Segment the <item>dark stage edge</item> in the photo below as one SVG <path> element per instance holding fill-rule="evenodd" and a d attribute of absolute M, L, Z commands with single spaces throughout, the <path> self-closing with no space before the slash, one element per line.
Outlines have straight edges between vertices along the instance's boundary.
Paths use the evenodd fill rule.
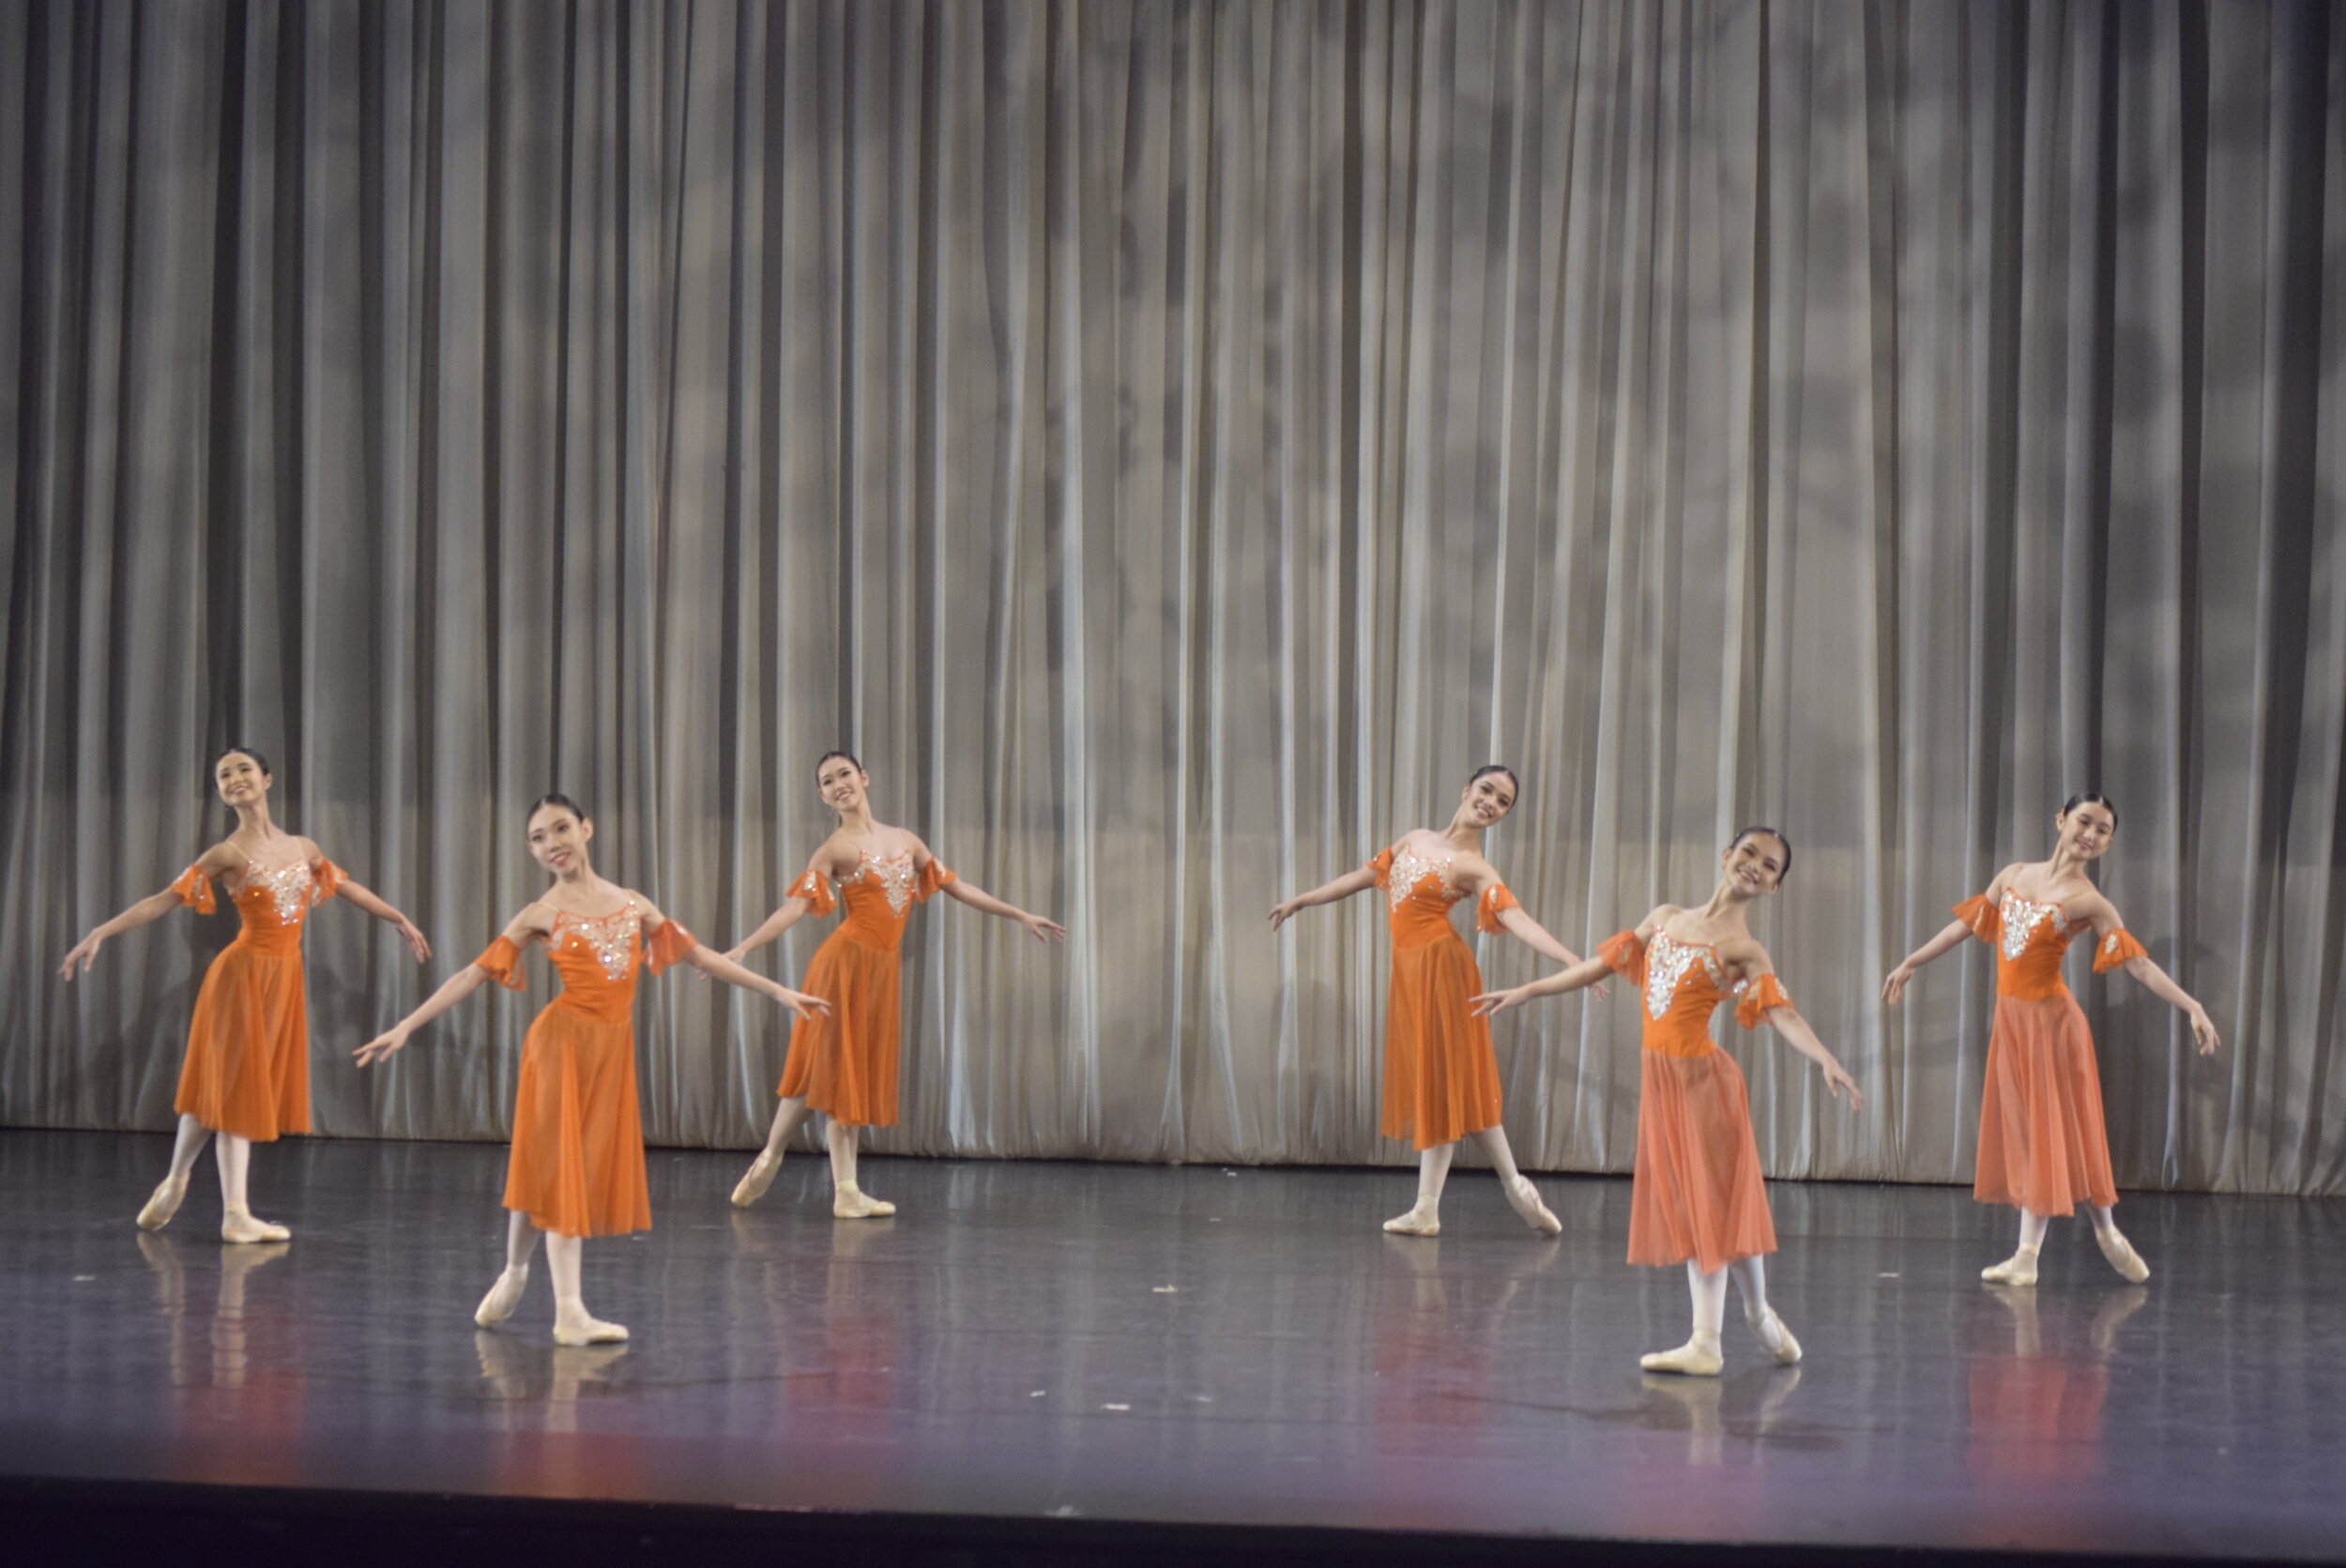
<path fill-rule="evenodd" d="M 1646 1377 L 1635 1356 L 1684 1337 L 1683 1277 L 1623 1265 L 1628 1184 L 1614 1179 L 1544 1180 L 1566 1235 L 1534 1239 L 1480 1171 L 1455 1177 L 1438 1242 L 1389 1239 L 1377 1228 L 1413 1191 L 1405 1172 L 870 1160 L 865 1186 L 904 1206 L 893 1221 L 832 1222 L 819 1159 L 794 1159 L 757 1210 L 725 1204 L 744 1155 L 654 1151 L 655 1233 L 588 1245 L 588 1302 L 636 1332 L 624 1351 L 556 1349 L 542 1261 L 514 1323 L 481 1333 L 468 1314 L 498 1266 L 498 1148 L 301 1139 L 254 1151 L 255 1209 L 297 1227 L 291 1247 L 223 1248 L 209 1163 L 177 1222 L 157 1238 L 129 1225 L 168 1150 L 157 1135 L 0 1132 L 0 1498 L 11 1560 L 93 1559 L 214 1545 L 251 1561 L 414 1561 L 420 1552 L 527 1551 L 591 1564 L 692 1551 L 837 1549 L 871 1560 L 976 1565 L 1114 1562 L 1848 1562 L 2339 1560 L 2346 1553 L 2346 1202 L 2137 1195 L 2119 1212 L 2155 1274 L 2138 1288 L 2109 1273 L 2082 1221 L 2056 1226 L 2034 1293 L 1984 1287 L 1976 1271 L 2009 1250 L 2009 1218 L 1947 1188 L 1779 1183 L 1770 1292 L 1810 1352 L 1796 1370 L 1769 1363 L 1729 1309 L 1728 1376 L 1714 1381 Z"/>

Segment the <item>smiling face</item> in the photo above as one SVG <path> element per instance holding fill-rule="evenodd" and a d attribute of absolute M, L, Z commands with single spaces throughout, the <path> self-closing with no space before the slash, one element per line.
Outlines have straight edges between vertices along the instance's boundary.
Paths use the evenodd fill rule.
<path fill-rule="evenodd" d="M 1507 814 L 1516 799 L 1516 784 L 1512 775 L 1502 769 L 1480 773 L 1462 790 L 1462 815 L 1474 827 L 1486 830 L 1493 827 Z"/>
<path fill-rule="evenodd" d="M 1756 830 L 1744 833 L 1722 856 L 1722 866 L 1731 886 L 1744 897 L 1755 898 L 1770 895 L 1778 891 L 1789 861 L 1789 848 L 1780 837 L 1767 830 Z"/>
<path fill-rule="evenodd" d="M 587 846 L 593 835 L 593 824 L 566 806 L 548 803 L 538 808 L 529 818 L 527 829 L 528 846 L 533 857 L 541 867 L 558 878 L 586 867 Z"/>
<path fill-rule="evenodd" d="M 265 799 L 272 782 L 272 777 L 256 758 L 245 752 L 233 751 L 223 754 L 215 766 L 215 782 L 220 798 L 231 807 L 258 804 Z"/>
<path fill-rule="evenodd" d="M 826 759 L 818 769 L 817 783 L 818 794 L 824 802 L 844 817 L 865 803 L 869 776 L 849 757 L 840 755 Z"/>
<path fill-rule="evenodd" d="M 2055 818 L 2060 845 L 2078 859 L 2089 861 L 2097 859 L 2108 849 L 2117 825 L 2114 814 L 2105 803 L 2085 799 Z"/>

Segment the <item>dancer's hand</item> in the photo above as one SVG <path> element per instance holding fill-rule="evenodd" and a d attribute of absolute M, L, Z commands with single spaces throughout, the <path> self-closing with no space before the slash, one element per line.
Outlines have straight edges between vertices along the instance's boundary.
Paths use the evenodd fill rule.
<path fill-rule="evenodd" d="M 98 952 L 104 939 L 98 932 L 94 931 L 83 938 L 67 955 L 59 972 L 66 981 L 69 982 L 76 977 L 78 964 L 80 972 L 86 972 L 93 966 Z"/>
<path fill-rule="evenodd" d="M 1852 1111 L 1863 1111 L 1864 1097 L 1854 1081 L 1836 1061 L 1829 1060 L 1820 1064 L 1830 1091 L 1837 1097 L 1846 1089 Z"/>
<path fill-rule="evenodd" d="M 1017 918 L 1022 925 L 1038 939 L 1047 944 L 1063 940 L 1066 935 L 1065 928 L 1058 923 L 1041 916 L 1022 912 Z"/>
<path fill-rule="evenodd" d="M 366 1043 L 355 1051 L 356 1065 L 362 1068 L 386 1060 L 405 1046 L 409 1038 L 409 1030 L 394 1028 Z"/>
<path fill-rule="evenodd" d="M 1274 906 L 1269 914 L 1269 923 L 1274 932 L 1303 906 L 1300 900 L 1288 900 Z"/>
<path fill-rule="evenodd" d="M 1515 987 L 1477 995 L 1470 998 L 1470 1011 L 1471 1016 L 1493 1017 L 1520 1006 L 1527 1000 L 1524 987 Z"/>
<path fill-rule="evenodd" d="M 2218 1050 L 2221 1043 L 2211 1018 L 2203 1007 L 2195 1003 L 2189 1014 L 2193 1034 L 2199 1045 L 2199 1055 L 2212 1055 Z"/>
<path fill-rule="evenodd" d="M 802 1020 L 809 1020 L 830 1014 L 831 1007 L 829 1000 L 782 986 L 777 993 L 777 999 Z"/>
<path fill-rule="evenodd" d="M 403 915 L 398 921 L 397 928 L 401 936 L 404 939 L 419 964 L 430 959 L 432 951 L 429 941 L 417 926 Z"/>
<path fill-rule="evenodd" d="M 1899 1003 L 1906 988 L 1916 971 L 1911 963 L 1902 963 L 1886 977 L 1881 989 L 1881 999 L 1885 1005 L 1895 1006 Z"/>

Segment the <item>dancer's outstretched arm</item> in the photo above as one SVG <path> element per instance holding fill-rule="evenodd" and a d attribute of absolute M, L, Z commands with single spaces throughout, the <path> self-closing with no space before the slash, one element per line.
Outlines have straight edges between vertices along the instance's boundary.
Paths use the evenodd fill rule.
<path fill-rule="evenodd" d="M 2212 1055 L 2220 1047 L 2221 1041 L 2204 1006 L 2176 982 L 2158 964 L 2138 949 L 2118 966 L 2160 998 L 2186 1014 L 2201 1055 Z M 2104 939 L 2124 931 L 2123 921 L 2107 897 L 2096 893 L 2086 911 L 2093 923 L 2097 953 Z M 2095 967 L 2098 971 L 2110 966 L 2097 961 Z"/>
<path fill-rule="evenodd" d="M 748 953 L 779 938 L 809 911 L 811 905 L 805 897 L 794 895 L 788 899 L 749 936 L 721 955 L 737 963 Z"/>
<path fill-rule="evenodd" d="M 1496 1016 L 1539 997 L 1561 995 L 1598 984 L 1613 973 L 1611 967 L 1602 956 L 1578 961 L 1570 967 L 1524 985 L 1480 994 L 1470 998 L 1470 1011 L 1474 1015 Z"/>
<path fill-rule="evenodd" d="M 66 955 L 59 972 L 68 982 L 91 968 L 104 941 L 160 919 L 182 904 L 175 885 L 138 901 L 111 919 L 91 929 Z M 243 859 L 223 841 L 205 852 L 195 863 L 206 882 L 243 864 Z"/>
<path fill-rule="evenodd" d="M 1920 968 L 1959 946 L 1975 933 L 1966 921 L 1957 919 L 1948 923 L 1897 966 L 1885 980 L 1881 993 L 1885 1005 L 1895 1006 L 1898 1004 L 1909 982 Z M 2017 865 L 2004 867 L 1991 882 L 1985 895 L 1991 905 L 1999 903 L 2007 881 L 2018 869 Z"/>
<path fill-rule="evenodd" d="M 344 873 L 339 885 L 336 895 L 368 914 L 395 927 L 419 963 L 428 960 L 432 951 L 428 939 L 405 915 L 371 890 Z M 313 868 L 326 859 L 314 842 L 305 838 L 302 843 Z"/>
<path fill-rule="evenodd" d="M 451 1010 L 493 978 L 476 960 L 459 970 L 399 1023 L 355 1051 L 356 1065 L 363 1068 L 387 1059 L 404 1047 L 417 1029 Z M 552 912 L 543 905 L 533 903 L 523 909 L 500 935 L 520 951 L 547 935 L 552 929 Z"/>
<path fill-rule="evenodd" d="M 1768 1010 L 1763 1020 L 1798 1051 L 1818 1064 L 1823 1073 L 1830 1091 L 1838 1096 L 1846 1088 L 1852 1111 L 1863 1110 L 1864 1097 L 1852 1079 L 1795 1008 L 1788 1004 Z"/>
<path fill-rule="evenodd" d="M 830 1002 L 790 988 L 751 971 L 726 956 L 713 951 L 694 938 L 694 945 L 676 961 L 688 964 L 705 976 L 773 997 L 802 1019 L 830 1012 Z M 644 909 L 643 927 L 647 936 L 669 923 L 666 917 L 639 893 L 632 895 Z"/>
<path fill-rule="evenodd" d="M 1062 939 L 1066 934 L 1065 928 L 1057 922 L 1015 906 L 980 889 L 964 877 L 956 877 L 953 881 L 944 884 L 941 890 L 946 895 L 983 913 L 1012 920 L 1020 924 L 1038 939 L 1049 943 Z M 935 859 L 925 843 L 916 840 L 916 870 L 923 869 Z"/>
<path fill-rule="evenodd" d="M 1275 906 L 1270 913 L 1270 923 L 1274 931 L 1301 909 L 1336 902 L 1376 886 L 1376 874 L 1373 869 L 1363 866 L 1335 878 L 1312 891 L 1298 895 Z"/>

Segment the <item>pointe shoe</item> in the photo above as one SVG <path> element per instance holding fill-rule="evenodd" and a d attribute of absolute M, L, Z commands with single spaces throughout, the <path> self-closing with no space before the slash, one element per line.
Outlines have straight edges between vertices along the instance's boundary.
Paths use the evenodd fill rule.
<path fill-rule="evenodd" d="M 517 1308 L 526 1286 L 528 1275 L 527 1266 L 516 1267 L 508 1266 L 499 1275 L 478 1307 L 474 1317 L 477 1325 L 483 1328 L 492 1327 L 508 1319 Z"/>
<path fill-rule="evenodd" d="M 2132 1284 L 2141 1284 L 2149 1278 L 2150 1271 L 2146 1264 L 2125 1237 L 2113 1227 L 2106 1231 L 2096 1231 L 2096 1241 L 2104 1256 L 2116 1272 Z"/>
<path fill-rule="evenodd" d="M 1672 1350 L 1650 1353 L 1641 1357 L 1639 1364 L 1645 1371 L 1698 1377 L 1717 1377 L 1722 1370 L 1723 1361 L 1715 1335 L 1698 1333 L 1684 1345 Z"/>
<path fill-rule="evenodd" d="M 833 1213 L 836 1219 L 858 1219 L 886 1217 L 895 1213 L 895 1206 L 891 1202 L 872 1198 L 853 1184 L 840 1186 L 834 1195 Z"/>
<path fill-rule="evenodd" d="M 1549 1236 L 1560 1235 L 1562 1229 L 1561 1223 L 1543 1202 L 1535 1187 L 1527 1178 L 1518 1177 L 1514 1183 L 1502 1183 L 1502 1189 L 1510 1204 L 1531 1229 Z"/>
<path fill-rule="evenodd" d="M 245 1208 L 235 1208 L 224 1212 L 221 1227 L 221 1240 L 226 1242 L 239 1244 L 288 1241 L 291 1237 L 291 1229 L 282 1225 L 257 1219 Z"/>
<path fill-rule="evenodd" d="M 1757 1317 L 1747 1317 L 1747 1321 L 1762 1346 L 1778 1363 L 1789 1365 L 1796 1363 L 1802 1360 L 1803 1352 L 1798 1341 L 1773 1308 Z"/>
<path fill-rule="evenodd" d="M 583 1315 L 574 1320 L 557 1317 L 553 1336 L 558 1346 L 573 1348 L 595 1344 L 606 1344 L 626 1341 L 630 1333 L 623 1325 L 601 1320 Z"/>
<path fill-rule="evenodd" d="M 779 1171 L 782 1157 L 770 1149 L 760 1152 L 747 1172 L 732 1192 L 731 1202 L 736 1207 L 746 1208 L 755 1203 L 767 1192 Z"/>
<path fill-rule="evenodd" d="M 1439 1236 L 1440 1225 L 1438 1215 L 1432 1211 L 1413 1207 L 1409 1211 L 1383 1223 L 1385 1232 L 1426 1238 Z"/>
<path fill-rule="evenodd" d="M 2019 1286 L 2032 1286 L 2037 1283 L 2037 1253 L 2031 1249 L 2020 1249 L 2009 1259 L 1982 1271 L 1981 1278 L 1988 1284 Z"/>
<path fill-rule="evenodd" d="M 137 1216 L 136 1223 L 142 1230 L 158 1231 L 167 1225 L 183 1202 L 190 1181 L 190 1174 L 175 1178 L 168 1175 L 157 1187 Z"/>

